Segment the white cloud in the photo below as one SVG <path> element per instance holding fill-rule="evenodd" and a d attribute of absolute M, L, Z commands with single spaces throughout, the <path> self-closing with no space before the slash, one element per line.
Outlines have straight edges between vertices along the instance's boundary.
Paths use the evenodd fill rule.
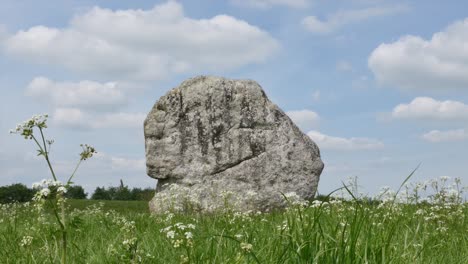
<path fill-rule="evenodd" d="M 433 130 L 429 132 L 422 135 L 422 138 L 427 141 L 435 143 L 444 142 L 458 141 L 467 140 L 468 138 L 468 130 L 462 129 L 457 129 L 455 130 L 447 130 L 445 131 Z"/>
<path fill-rule="evenodd" d="M 371 82 L 368 77 L 369 76 L 363 75 L 357 78 L 353 79 L 351 83 L 351 87 L 354 89 L 366 89 L 370 87 L 371 83 Z"/>
<path fill-rule="evenodd" d="M 182 5 L 173 0 L 148 10 L 114 10 L 96 7 L 83 14 L 75 16 L 65 28 L 55 28 L 43 26 L 36 26 L 16 33 L 5 41 L 5 49 L 8 54 L 30 61 L 64 67 L 73 71 L 100 77 L 113 78 L 147 80 L 161 79 L 177 73 L 206 70 L 229 70 L 249 64 L 264 62 L 279 46 L 278 42 L 265 31 L 244 21 L 228 15 L 220 15 L 207 19 L 193 19 L 185 16 Z"/>
<path fill-rule="evenodd" d="M 316 127 L 318 123 L 320 118 L 318 114 L 315 112 L 305 109 L 304 110 L 290 111 L 286 112 L 286 113 L 291 119 L 301 130 L 306 131 L 310 130 Z"/>
<path fill-rule="evenodd" d="M 52 117 L 52 119 L 55 124 L 65 127 L 78 128 L 84 128 L 88 125 L 87 118 L 87 117 L 80 109 L 76 108 L 56 108 Z"/>
<path fill-rule="evenodd" d="M 312 95 L 312 99 L 315 101 L 319 101 L 320 99 L 321 94 L 320 90 L 317 90 L 313 92 Z"/>
<path fill-rule="evenodd" d="M 284 6 L 294 8 L 304 8 L 308 6 L 309 6 L 310 2 L 309 0 L 231 0 L 231 2 L 237 5 L 242 6 L 256 8 L 264 9 L 269 8 L 273 6 Z"/>
<path fill-rule="evenodd" d="M 409 8 L 405 5 L 394 5 L 396 6 L 378 7 L 371 7 L 362 9 L 350 10 L 342 10 L 328 16 L 326 20 L 321 20 L 315 16 L 308 16 L 302 20 L 302 24 L 308 31 L 320 34 L 325 34 L 330 33 L 339 29 L 340 28 L 353 23 L 357 23 L 363 21 L 376 17 L 380 17 L 392 15 L 407 11 Z"/>
<path fill-rule="evenodd" d="M 121 170 L 138 172 L 146 175 L 146 158 L 141 158 L 139 159 L 117 156 L 103 152 L 99 152 L 94 155 L 93 159 L 97 163 L 109 170 L 123 171 Z"/>
<path fill-rule="evenodd" d="M 336 65 L 336 68 L 338 71 L 345 72 L 353 71 L 353 68 L 350 62 L 342 60 L 340 61 L 338 61 Z"/>
<path fill-rule="evenodd" d="M 402 37 L 397 42 L 380 44 L 371 54 L 368 60 L 368 64 L 378 81 L 383 84 L 393 85 L 405 89 L 417 89 L 421 90 L 434 89 L 468 89 L 468 18 L 454 23 L 441 32 L 435 33 L 430 40 L 426 40 L 420 37 L 411 35 Z"/>
<path fill-rule="evenodd" d="M 101 117 L 95 118 L 92 122 L 92 127 L 97 128 L 113 128 L 111 127 L 120 128 L 132 128 L 134 127 L 143 129 L 143 124 L 145 117 L 146 119 L 146 114 L 142 113 L 109 113 L 111 114 L 106 114 Z"/>
<path fill-rule="evenodd" d="M 461 102 L 448 100 L 444 101 L 439 101 L 429 97 L 417 97 L 412 101 L 408 104 L 400 104 L 396 106 L 393 110 L 391 114 L 393 118 L 404 119 L 423 119 L 446 120 L 468 120 L 468 105 L 466 105 Z"/>
<path fill-rule="evenodd" d="M 144 173 L 146 169 L 146 160 L 145 158 L 139 159 L 133 159 L 118 157 L 111 157 L 111 163 L 112 169 L 125 170 L 140 171 Z"/>
<path fill-rule="evenodd" d="M 5 39 L 6 39 L 8 35 L 7 30 L 5 25 L 1 24 L 0 25 L 0 48 L 2 44 L 4 40 Z"/>
<path fill-rule="evenodd" d="M 57 108 L 52 116 L 53 122 L 59 126 L 75 128 L 92 128 L 96 129 L 103 128 L 142 128 L 145 117 L 146 119 L 146 114 L 140 113 L 105 113 L 101 114 L 95 113 L 91 114 L 77 108 Z"/>
<path fill-rule="evenodd" d="M 55 82 L 44 77 L 35 77 L 30 83 L 27 88 L 26 93 L 28 95 L 52 101 L 56 106 L 63 107 L 82 107 L 105 110 L 114 109 L 126 103 L 126 99 L 124 93 L 119 89 L 117 84 L 112 82 L 104 83 L 100 83 L 91 81 L 69 82 Z"/>
<path fill-rule="evenodd" d="M 369 138 L 358 138 L 354 137 L 350 138 L 344 138 L 331 136 L 323 134 L 317 131 L 310 131 L 306 134 L 315 142 L 316 142 L 319 147 L 324 149 L 345 150 L 364 150 L 379 149 L 384 147 L 384 144 L 378 140 Z"/>

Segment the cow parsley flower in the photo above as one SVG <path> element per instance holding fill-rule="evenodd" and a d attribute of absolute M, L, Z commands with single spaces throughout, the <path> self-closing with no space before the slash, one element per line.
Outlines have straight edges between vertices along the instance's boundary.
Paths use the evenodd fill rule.
<path fill-rule="evenodd" d="M 193 237 L 193 236 L 192 232 L 185 232 L 185 235 L 186 239 L 192 239 Z"/>
<path fill-rule="evenodd" d="M 449 176 L 440 176 L 441 181 L 447 181 L 451 178 Z"/>
<path fill-rule="evenodd" d="M 171 230 L 166 233 L 167 238 L 173 239 L 175 236 L 175 232 Z"/>
<path fill-rule="evenodd" d="M 66 193 L 67 191 L 66 187 L 62 186 L 61 186 L 57 188 L 57 192 L 62 193 Z"/>
<path fill-rule="evenodd" d="M 43 197 L 47 197 L 50 193 L 51 192 L 50 189 L 46 188 L 43 188 L 43 189 L 39 191 L 40 195 Z"/>
<path fill-rule="evenodd" d="M 81 160 L 85 160 L 92 157 L 93 155 L 97 153 L 94 147 L 91 146 L 87 144 L 83 144 L 79 145 L 81 146 L 83 150 L 80 154 Z"/>
<path fill-rule="evenodd" d="M 251 251 L 253 247 L 253 245 L 249 243 L 242 242 L 240 245 L 241 249 L 245 251 L 246 252 L 251 252 Z"/>
<path fill-rule="evenodd" d="M 18 134 L 22 135 L 25 139 L 32 139 L 33 137 L 33 129 L 34 127 L 38 127 L 40 129 L 47 128 L 46 122 L 48 117 L 47 113 L 42 115 L 35 115 L 31 118 L 17 125 L 15 129 L 10 129 L 10 133 L 14 134 Z"/>
<path fill-rule="evenodd" d="M 33 190 L 34 189 L 40 189 L 42 186 L 42 184 L 38 182 L 34 183 L 32 185 Z"/>
<path fill-rule="evenodd" d="M 33 240 L 33 237 L 31 236 L 24 236 L 21 240 L 19 244 L 22 247 L 26 247 L 31 245 Z"/>

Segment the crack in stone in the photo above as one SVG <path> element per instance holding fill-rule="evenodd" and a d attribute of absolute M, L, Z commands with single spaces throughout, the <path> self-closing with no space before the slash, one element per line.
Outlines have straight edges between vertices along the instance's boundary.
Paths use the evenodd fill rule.
<path fill-rule="evenodd" d="M 210 173 L 210 175 L 213 175 L 218 174 L 227 170 L 234 167 L 238 166 L 242 163 L 246 161 L 250 160 L 259 156 L 264 153 L 266 152 L 264 151 L 260 152 L 255 154 L 255 155 L 253 154 L 246 157 L 236 162 L 227 164 L 223 166 L 216 168 L 215 168 L 214 172 Z"/>

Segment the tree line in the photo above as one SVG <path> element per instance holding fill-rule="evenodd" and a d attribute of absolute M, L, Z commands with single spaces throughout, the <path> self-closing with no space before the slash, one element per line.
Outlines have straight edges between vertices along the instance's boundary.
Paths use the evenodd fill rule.
<path fill-rule="evenodd" d="M 149 201 L 154 195 L 155 190 L 151 188 L 133 188 L 131 189 L 121 181 L 120 186 L 114 187 L 97 187 L 89 198 L 93 200 L 138 200 Z M 0 203 L 26 202 L 31 201 L 37 190 L 32 189 L 21 183 L 17 183 L 5 186 L 0 186 Z M 71 199 L 87 199 L 88 195 L 82 186 L 76 185 L 71 185 L 67 190 L 64 197 Z"/>

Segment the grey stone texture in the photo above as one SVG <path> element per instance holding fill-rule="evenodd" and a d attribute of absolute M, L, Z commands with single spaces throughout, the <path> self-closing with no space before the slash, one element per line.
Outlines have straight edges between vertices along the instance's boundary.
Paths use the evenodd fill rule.
<path fill-rule="evenodd" d="M 161 213 L 170 209 L 185 210 L 189 208 L 204 211 L 212 211 L 227 206 L 231 206 L 240 211 L 253 210 L 267 211 L 272 209 L 284 207 L 286 203 L 282 194 L 294 193 L 302 199 L 307 200 L 314 197 L 324 164 L 321 162 L 319 149 L 315 143 L 297 127 L 281 109 L 270 101 L 260 85 L 251 80 L 233 80 L 220 77 L 206 76 L 199 76 L 185 81 L 178 87 L 172 89 L 157 101 L 144 122 L 147 175 L 158 180 L 157 192 L 150 204 L 150 210 L 155 213 Z"/>

